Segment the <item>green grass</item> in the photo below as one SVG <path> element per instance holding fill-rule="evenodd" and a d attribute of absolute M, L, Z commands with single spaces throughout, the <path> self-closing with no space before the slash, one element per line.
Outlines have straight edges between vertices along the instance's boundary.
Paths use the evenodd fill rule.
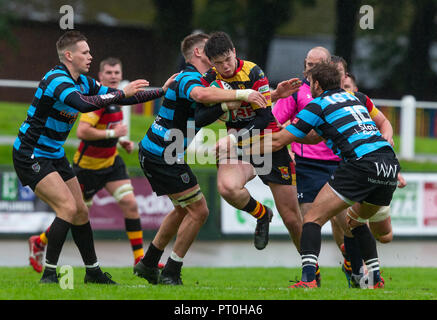
<path fill-rule="evenodd" d="M 385 268 L 383 274 L 386 281 L 386 289 L 372 290 L 348 289 L 344 275 L 339 268 L 329 267 L 321 268 L 322 276 L 322 287 L 314 290 L 288 289 L 289 280 L 300 277 L 300 268 L 286 268 L 282 267 L 272 268 L 214 268 L 184 267 L 183 273 L 184 286 L 172 287 L 159 285 L 155 286 L 149 284 L 144 280 L 133 275 L 131 267 L 121 268 L 104 268 L 104 271 L 110 272 L 119 286 L 88 285 L 83 284 L 84 268 L 74 267 L 74 288 L 70 290 L 61 288 L 55 284 L 45 285 L 39 284 L 40 274 L 35 273 L 30 267 L 1 267 L 0 272 L 0 299 L 21 300 L 182 300 L 335 300 L 437 300 L 437 282 L 429 280 L 435 279 L 436 268 Z"/>
<path fill-rule="evenodd" d="M 27 104 L 6 102 L 0 102 L 0 136 L 3 135 L 15 136 L 21 123 L 25 119 L 28 106 Z M 137 143 L 143 138 L 147 130 L 154 120 L 155 117 L 131 114 L 131 130 L 130 134 L 131 140 Z M 401 165 L 404 172 L 437 172 L 437 164 L 432 162 L 407 161 L 401 160 Z M 437 155 L 437 139 L 433 138 L 416 137 L 415 146 L 415 152 L 419 154 L 430 154 Z M 12 165 L 12 146 L 0 145 L 0 165 Z M 137 152 L 128 155 L 123 149 L 119 151 L 126 163 L 127 167 L 138 167 L 138 161 Z M 215 131 L 218 137 L 218 130 L 224 128 L 224 124 L 220 122 L 216 122 L 207 127 Z M 72 159 L 75 151 L 74 147 L 66 145 L 64 146 L 68 159 Z M 76 139 L 76 130 L 78 122 L 77 120 L 69 136 L 69 139 Z M 394 136 L 395 146 L 395 151 L 399 153 L 400 137 Z M 215 169 L 215 164 L 208 164 L 201 167 L 207 166 Z M 193 168 L 200 166 L 201 165 L 194 165 Z"/>

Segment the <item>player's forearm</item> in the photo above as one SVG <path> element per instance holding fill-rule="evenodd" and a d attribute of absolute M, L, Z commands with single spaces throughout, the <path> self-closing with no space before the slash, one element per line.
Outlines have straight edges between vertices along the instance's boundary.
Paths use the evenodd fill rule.
<path fill-rule="evenodd" d="M 203 127 L 208 125 L 216 121 L 224 112 L 222 108 L 221 104 L 216 104 L 212 106 L 209 107 L 204 105 L 200 103 L 198 103 L 196 107 L 195 114 L 195 121 L 196 127 Z"/>
<path fill-rule="evenodd" d="M 161 88 L 157 89 L 147 90 L 140 91 L 131 97 L 121 99 L 118 104 L 127 105 L 142 103 L 149 101 L 154 100 L 161 97 L 165 94 L 164 90 Z"/>
<path fill-rule="evenodd" d="M 89 126 L 85 128 L 81 128 L 81 123 L 79 123 L 79 126 L 77 130 L 77 137 L 82 140 L 92 141 L 108 139 L 109 138 L 117 138 L 114 130 L 111 130 L 114 132 L 108 131 L 112 129 L 105 130 L 99 129 Z"/>
<path fill-rule="evenodd" d="M 64 103 L 74 108 L 83 113 L 94 111 L 107 106 L 111 104 L 118 104 L 124 97 L 123 91 L 118 90 L 102 95 L 86 96 L 77 91 L 72 92 L 64 99 Z"/>

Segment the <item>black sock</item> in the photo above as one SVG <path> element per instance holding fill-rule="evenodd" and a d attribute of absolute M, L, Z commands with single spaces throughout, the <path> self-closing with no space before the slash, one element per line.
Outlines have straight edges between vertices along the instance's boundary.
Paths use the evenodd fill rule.
<path fill-rule="evenodd" d="M 152 268 L 156 268 L 157 267 L 162 255 L 164 251 L 159 249 L 154 246 L 152 242 L 151 242 L 142 260 L 143 264 L 148 267 Z"/>
<path fill-rule="evenodd" d="M 376 244 L 376 241 L 367 225 L 361 225 L 361 226 L 354 228 L 352 232 L 359 246 L 360 251 L 363 259 L 368 269 L 369 273 L 373 276 L 373 280 L 377 282 L 380 281 L 380 276 L 379 263 Z"/>
<path fill-rule="evenodd" d="M 79 250 L 84 263 L 87 269 L 94 269 L 99 268 L 95 251 L 92 229 L 89 221 L 82 225 L 72 225 L 71 229 L 73 238 L 74 241 Z"/>
<path fill-rule="evenodd" d="M 44 273 L 49 272 L 56 272 L 56 268 L 62 248 L 66 238 L 71 225 L 70 223 L 56 216 L 50 228 L 50 232 L 48 236 L 48 242 L 45 261 L 45 269 Z"/>
<path fill-rule="evenodd" d="M 318 262 L 318 256 L 320 252 L 321 244 L 321 226 L 316 223 L 310 222 L 304 224 L 302 229 L 301 242 L 302 271 L 302 281 L 309 282 L 315 280 L 315 275 Z"/>
<path fill-rule="evenodd" d="M 165 274 L 175 274 L 179 275 L 180 274 L 183 263 L 184 262 L 179 262 L 174 260 L 169 257 L 165 266 L 162 273 Z"/>
<path fill-rule="evenodd" d="M 359 245 L 354 237 L 350 237 L 344 236 L 344 243 L 346 254 L 349 258 L 350 264 L 351 262 L 352 273 L 357 275 L 361 274 L 363 263 L 363 261 L 360 250 Z"/>

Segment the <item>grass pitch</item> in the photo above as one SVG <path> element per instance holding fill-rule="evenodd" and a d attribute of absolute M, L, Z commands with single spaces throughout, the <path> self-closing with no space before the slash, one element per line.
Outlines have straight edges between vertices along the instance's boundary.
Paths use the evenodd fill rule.
<path fill-rule="evenodd" d="M 83 284 L 84 268 L 74 266 L 74 289 L 63 289 L 57 284 L 39 284 L 40 274 L 36 273 L 29 267 L 1 267 L 0 272 L 0 300 L 7 300 L 255 300 L 259 301 L 266 300 L 437 300 L 437 273 L 435 268 L 384 268 L 383 273 L 386 283 L 385 289 L 372 290 L 354 289 L 349 289 L 344 275 L 339 267 L 322 267 L 322 287 L 317 289 L 292 289 L 286 288 L 292 283 L 288 281 L 300 278 L 301 268 L 275 268 L 214 268 L 184 267 L 182 275 L 184 286 L 175 286 L 151 285 L 145 280 L 134 276 L 131 267 L 119 268 L 103 268 L 103 272 L 109 272 L 119 285 L 115 286 L 88 284 Z"/>

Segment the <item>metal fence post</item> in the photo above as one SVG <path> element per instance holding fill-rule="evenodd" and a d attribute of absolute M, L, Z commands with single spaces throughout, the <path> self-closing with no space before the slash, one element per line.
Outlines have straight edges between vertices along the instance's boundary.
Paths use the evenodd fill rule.
<path fill-rule="evenodd" d="M 401 108 L 400 131 L 400 157 L 407 160 L 413 160 L 415 155 L 415 133 L 416 111 L 416 100 L 414 96 L 409 95 L 403 97 L 401 101 Z"/>

